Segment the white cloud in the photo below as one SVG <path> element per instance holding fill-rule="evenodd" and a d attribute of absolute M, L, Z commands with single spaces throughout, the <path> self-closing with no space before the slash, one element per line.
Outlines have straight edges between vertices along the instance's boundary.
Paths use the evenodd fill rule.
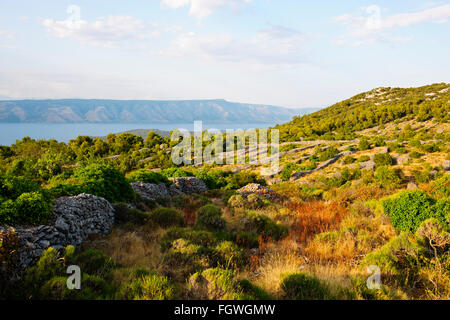
<path fill-rule="evenodd" d="M 344 14 L 332 19 L 335 22 L 345 25 L 349 28 L 349 32 L 345 36 L 338 39 L 336 43 L 341 44 L 349 43 L 349 39 L 353 44 L 358 45 L 372 43 L 376 41 L 395 42 L 401 42 L 408 41 L 412 37 L 393 37 L 388 34 L 388 31 L 400 28 L 403 28 L 426 22 L 439 23 L 447 23 L 450 17 L 450 4 L 447 4 L 411 13 L 402 13 L 384 17 L 380 8 L 376 6 L 364 7 L 365 15 Z"/>
<path fill-rule="evenodd" d="M 175 39 L 170 47 L 160 54 L 184 57 L 185 56 L 190 56 L 202 59 L 207 59 L 216 60 L 224 62 L 243 63 L 249 65 L 271 67 L 290 67 L 305 63 L 305 55 L 304 44 L 308 38 L 302 33 L 295 30 L 277 26 L 274 26 L 267 29 L 259 31 L 251 39 L 245 40 L 238 39 L 231 35 L 227 34 L 215 34 L 201 35 L 194 33 L 182 33 Z"/>
<path fill-rule="evenodd" d="M 14 34 L 11 32 L 4 30 L 0 30 L 0 38 L 9 39 L 14 39 Z"/>
<path fill-rule="evenodd" d="M 176 9 L 190 5 L 189 14 L 196 17 L 200 19 L 207 17 L 219 8 L 225 6 L 229 6 L 236 7 L 244 5 L 253 1 L 251 0 L 161 0 L 161 7 L 165 8 Z"/>
<path fill-rule="evenodd" d="M 43 24 L 47 29 L 50 34 L 59 38 L 66 38 L 101 46 L 112 47 L 135 40 L 143 40 L 158 36 L 160 32 L 157 25 L 145 22 L 130 16 L 122 16 L 110 15 L 105 18 L 99 18 L 93 22 L 89 22 L 84 20 L 73 20 L 71 19 L 59 21 L 55 21 L 52 19 L 44 19 Z"/>

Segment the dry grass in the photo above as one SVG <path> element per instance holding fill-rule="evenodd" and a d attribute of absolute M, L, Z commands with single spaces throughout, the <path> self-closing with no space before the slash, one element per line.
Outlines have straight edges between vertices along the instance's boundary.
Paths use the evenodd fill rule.
<path fill-rule="evenodd" d="M 387 217 L 383 214 L 376 215 L 369 209 L 364 206 L 361 202 L 357 202 L 352 207 L 352 212 L 344 218 L 336 231 L 326 233 L 316 236 L 314 240 L 308 243 L 305 251 L 309 259 L 320 265 L 333 265 L 339 268 L 342 266 L 349 268 L 356 267 L 364 256 L 368 253 L 382 246 L 395 235 L 395 230 Z"/>
<path fill-rule="evenodd" d="M 160 240 L 164 232 L 164 229 L 149 230 L 145 226 L 140 228 L 137 227 L 136 230 L 130 231 L 118 228 L 114 229 L 108 236 L 99 241 L 94 241 L 88 244 L 88 248 L 102 250 L 117 263 L 125 267 L 131 267 L 129 268 L 140 266 L 149 268 L 151 270 L 158 270 L 161 263 Z"/>
<path fill-rule="evenodd" d="M 289 238 L 288 238 L 278 242 L 274 242 L 266 243 L 259 251 L 257 255 L 252 256 L 252 262 L 250 270 L 244 271 L 239 274 L 238 277 L 249 279 L 256 285 L 265 290 L 276 299 L 282 298 L 283 294 L 280 288 L 283 274 L 288 273 L 301 271 L 305 266 L 305 260 L 302 254 L 302 249 L 297 242 Z"/>
<path fill-rule="evenodd" d="M 347 213 L 347 209 L 336 202 L 313 201 L 309 202 L 296 202 L 292 201 L 287 205 L 288 209 L 294 214 L 291 217 L 290 228 L 291 232 L 290 233 L 291 237 L 300 243 L 305 243 L 316 234 L 321 233 L 335 229 L 340 223 Z"/>

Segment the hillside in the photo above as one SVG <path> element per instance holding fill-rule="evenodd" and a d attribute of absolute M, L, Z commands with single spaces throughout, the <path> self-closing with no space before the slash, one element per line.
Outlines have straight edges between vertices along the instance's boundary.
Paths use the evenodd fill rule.
<path fill-rule="evenodd" d="M 66 99 L 64 100 L 20 100 L 0 101 L 0 122 L 15 123 L 19 122 L 28 123 L 150 123 L 191 122 L 195 120 L 201 120 L 211 122 L 283 122 L 291 120 L 292 116 L 312 112 L 318 109 L 291 109 L 273 106 L 236 103 L 223 100 L 197 100 L 175 101 L 119 100 L 98 100 Z"/>
<path fill-rule="evenodd" d="M 282 141 L 294 141 L 301 138 L 312 139 L 320 138 L 327 139 L 339 139 L 354 138 L 354 132 L 399 120 L 410 120 L 414 119 L 420 122 L 428 120 L 434 120 L 438 122 L 448 122 L 450 118 L 450 84 L 442 83 L 415 88 L 378 88 L 357 95 L 314 113 L 294 118 L 291 122 L 277 127 L 280 131 L 280 137 Z"/>
<path fill-rule="evenodd" d="M 345 130 L 356 139 L 336 139 L 336 132 L 326 132 L 317 140 L 311 136 L 289 137 L 292 141 L 280 143 L 279 166 L 271 175 L 261 176 L 270 164 L 263 150 L 249 147 L 237 148 L 237 154 L 246 153 L 246 164 L 236 163 L 175 166 L 171 158 L 175 143 L 161 132 L 146 134 L 146 130 L 135 130 L 131 133 L 109 134 L 106 139 L 81 136 L 66 143 L 53 140 L 36 140 L 26 137 L 10 146 L 0 146 L 0 298 L 30 300 L 156 299 L 173 300 L 262 300 L 267 299 L 362 300 L 450 300 L 450 124 L 448 120 L 447 84 L 414 89 L 377 89 L 280 127 L 292 129 L 299 123 L 315 126 L 323 122 L 338 120 L 362 117 L 364 107 L 384 122 L 349 123 Z M 83 271 L 83 284 L 80 290 L 66 290 L 68 265 L 78 265 Z M 378 266 L 382 278 L 379 288 L 367 287 L 367 268 Z M 257 164 L 247 163 L 254 156 L 260 160 Z"/>

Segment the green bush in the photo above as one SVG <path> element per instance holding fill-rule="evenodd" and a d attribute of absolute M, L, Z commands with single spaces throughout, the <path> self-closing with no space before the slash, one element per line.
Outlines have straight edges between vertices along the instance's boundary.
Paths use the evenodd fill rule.
<path fill-rule="evenodd" d="M 419 152 L 415 151 L 414 151 L 409 154 L 411 158 L 416 159 L 417 159 L 421 158 L 421 154 Z"/>
<path fill-rule="evenodd" d="M 381 202 L 385 213 L 391 220 L 394 227 L 399 230 L 404 231 L 410 231 L 415 232 L 421 223 L 427 219 L 434 218 L 445 224 L 446 222 L 446 215 L 450 206 L 449 201 L 445 199 L 441 200 L 438 204 L 434 198 L 428 196 L 425 192 L 418 190 L 412 191 L 404 191 L 392 197 L 386 199 Z"/>
<path fill-rule="evenodd" d="M 214 253 L 218 258 L 217 260 L 218 264 L 227 268 L 239 269 L 242 268 L 248 264 L 248 258 L 246 254 L 243 249 L 239 247 L 230 241 L 221 241 L 214 249 Z"/>
<path fill-rule="evenodd" d="M 176 210 L 168 208 L 157 208 L 150 213 L 149 219 L 157 224 L 162 227 L 165 228 L 177 226 L 183 226 L 184 222 L 182 215 L 177 212 Z"/>
<path fill-rule="evenodd" d="M 361 138 L 358 144 L 358 148 L 361 152 L 362 151 L 370 149 L 370 144 L 367 138 L 366 137 L 362 137 L 364 138 Z"/>
<path fill-rule="evenodd" d="M 347 165 L 356 162 L 356 159 L 354 157 L 350 156 L 347 156 L 342 159 L 342 163 Z"/>
<path fill-rule="evenodd" d="M 370 156 L 366 155 L 364 155 L 360 156 L 357 160 L 359 162 L 366 162 L 370 160 Z"/>
<path fill-rule="evenodd" d="M 236 195 L 231 196 L 228 201 L 228 206 L 232 208 L 243 208 L 246 206 L 247 202 L 245 198 L 241 195 L 240 194 L 236 194 Z"/>
<path fill-rule="evenodd" d="M 385 166 L 389 166 L 393 164 L 393 159 L 389 153 L 377 153 L 379 154 L 375 154 L 373 161 L 374 161 L 377 167 Z"/>
<path fill-rule="evenodd" d="M 41 224 L 45 222 L 50 217 L 52 210 L 52 205 L 48 197 L 42 193 L 38 192 L 33 192 L 31 193 L 24 193 L 15 200 L 15 206 L 17 213 L 16 223 L 37 224 Z"/>
<path fill-rule="evenodd" d="M 46 282 L 41 288 L 39 292 L 39 298 L 47 300 L 91 300 L 104 299 L 108 298 L 107 294 L 109 290 L 109 286 L 107 284 L 102 278 L 84 273 L 82 273 L 81 281 L 82 285 L 80 290 L 71 290 L 67 288 L 67 276 L 56 276 Z"/>
<path fill-rule="evenodd" d="M 374 252 L 368 254 L 361 263 L 360 267 L 365 267 L 375 265 L 379 267 L 386 278 L 393 277 L 403 283 L 414 280 L 420 268 L 420 264 L 421 248 L 409 239 L 413 236 L 408 232 L 401 232 L 401 234 L 393 238 L 386 244 L 382 247 Z"/>
<path fill-rule="evenodd" d="M 339 154 L 339 150 L 334 147 L 331 147 L 321 152 L 317 155 L 319 161 L 324 161 L 328 160 L 332 158 L 338 154 Z"/>
<path fill-rule="evenodd" d="M 194 274 L 189 278 L 188 291 L 189 296 L 195 299 L 220 300 L 234 300 L 243 299 L 244 297 L 243 291 L 240 289 L 236 280 L 233 271 L 220 268 L 211 268 Z"/>
<path fill-rule="evenodd" d="M 386 189 L 394 189 L 398 187 L 402 180 L 400 177 L 400 172 L 390 168 L 386 166 L 381 166 L 376 169 L 375 175 L 374 177 L 379 186 L 380 186 Z"/>
<path fill-rule="evenodd" d="M 174 167 L 166 169 L 165 169 L 161 171 L 161 174 L 166 177 L 168 178 L 172 178 L 187 177 L 194 176 L 192 173 L 181 169 L 179 168 Z"/>
<path fill-rule="evenodd" d="M 266 203 L 264 199 L 259 195 L 255 193 L 247 196 L 248 208 L 251 209 L 259 209 L 264 207 Z M 267 202 L 269 201 L 267 200 L 266 200 Z"/>
<path fill-rule="evenodd" d="M 0 175 L 0 195 L 5 198 L 14 200 L 24 193 L 36 192 L 41 190 L 40 186 L 36 183 L 28 179 L 22 177 L 4 176 Z"/>
<path fill-rule="evenodd" d="M 155 184 L 163 183 L 167 185 L 170 185 L 170 181 L 168 180 L 166 176 L 160 173 L 151 171 L 149 170 L 142 169 L 135 171 L 127 175 L 127 178 L 129 182 L 141 182 Z"/>
<path fill-rule="evenodd" d="M 205 247 L 214 246 L 217 241 L 214 237 L 212 233 L 207 231 L 201 230 L 196 230 L 188 228 L 182 228 L 176 227 L 168 230 L 163 237 L 161 241 L 161 245 L 162 251 L 167 251 L 172 245 L 173 241 L 179 239 L 183 239 L 187 240 L 193 244 Z"/>
<path fill-rule="evenodd" d="M 161 276 L 154 273 L 143 275 L 133 280 L 129 283 L 125 284 L 122 290 L 125 299 L 130 300 L 171 300 L 175 299 L 176 291 L 175 287 L 167 277 Z"/>
<path fill-rule="evenodd" d="M 228 175 L 225 179 L 226 183 L 227 183 L 224 187 L 225 190 L 239 189 L 249 184 L 254 183 L 260 184 L 264 186 L 266 185 L 266 182 L 264 178 L 257 174 L 252 172 L 241 171 L 241 172 L 233 174 Z"/>
<path fill-rule="evenodd" d="M 238 288 L 242 291 L 243 295 L 244 295 L 243 300 L 273 300 L 273 298 L 265 291 L 259 287 L 251 283 L 249 280 L 243 279 L 244 280 L 239 280 L 237 283 Z"/>
<path fill-rule="evenodd" d="M 118 225 L 122 225 L 128 223 L 139 225 L 143 225 L 147 223 L 149 219 L 149 214 L 141 211 L 141 210 L 129 208 L 126 204 L 122 203 L 114 204 L 114 218 L 115 216 L 114 222 Z"/>
<path fill-rule="evenodd" d="M 299 170 L 297 165 L 293 163 L 287 163 L 283 168 L 280 175 L 283 182 L 284 181 L 289 181 L 290 178 L 294 172 Z"/>
<path fill-rule="evenodd" d="M 212 230 L 210 231 L 220 230 L 225 228 L 226 224 L 225 220 L 221 217 L 222 213 L 220 208 L 216 206 L 210 204 L 200 208 L 197 213 L 197 217 L 195 226 L 201 229 Z"/>
<path fill-rule="evenodd" d="M 24 287 L 27 292 L 27 294 L 33 298 L 39 298 L 39 292 L 41 287 L 48 281 L 54 277 L 58 276 L 63 274 L 65 270 L 59 256 L 58 251 L 51 247 L 46 250 L 43 253 L 36 264 L 28 269 L 25 274 L 24 279 Z"/>
<path fill-rule="evenodd" d="M 113 260 L 107 255 L 101 251 L 92 249 L 88 249 L 78 254 L 75 258 L 76 262 L 82 271 L 82 272 L 87 273 L 92 275 L 105 276 L 113 270 L 116 266 Z"/>
<path fill-rule="evenodd" d="M 73 177 L 78 182 L 77 184 L 82 185 L 85 193 L 96 195 L 104 198 L 111 202 L 133 202 L 135 199 L 135 194 L 129 183 L 122 174 L 110 165 L 100 164 L 95 163 L 76 169 Z"/>
<path fill-rule="evenodd" d="M 279 224 L 275 222 L 267 216 L 253 212 L 249 214 L 249 227 L 259 234 L 263 234 L 264 237 L 269 237 L 275 240 L 279 240 L 286 237 L 288 234 L 288 230 L 286 226 Z"/>
<path fill-rule="evenodd" d="M 281 288 L 284 292 L 288 300 L 321 300 L 330 299 L 331 294 L 327 286 L 321 281 L 314 277 L 304 273 L 295 273 L 287 275 L 281 284 Z"/>

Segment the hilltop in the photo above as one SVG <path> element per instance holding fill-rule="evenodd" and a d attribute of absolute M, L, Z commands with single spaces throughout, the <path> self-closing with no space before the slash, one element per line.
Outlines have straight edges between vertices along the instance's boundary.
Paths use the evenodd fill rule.
<path fill-rule="evenodd" d="M 280 137 L 282 141 L 294 141 L 302 138 L 310 140 L 318 138 L 331 139 L 351 139 L 355 137 L 354 132 L 396 121 L 414 120 L 421 122 L 428 120 L 444 123 L 450 120 L 450 84 L 442 83 L 415 88 L 393 88 L 387 87 L 377 88 L 367 92 L 361 93 L 349 99 L 337 103 L 329 107 L 307 115 L 295 117 L 291 122 L 275 127 L 280 129 Z"/>

